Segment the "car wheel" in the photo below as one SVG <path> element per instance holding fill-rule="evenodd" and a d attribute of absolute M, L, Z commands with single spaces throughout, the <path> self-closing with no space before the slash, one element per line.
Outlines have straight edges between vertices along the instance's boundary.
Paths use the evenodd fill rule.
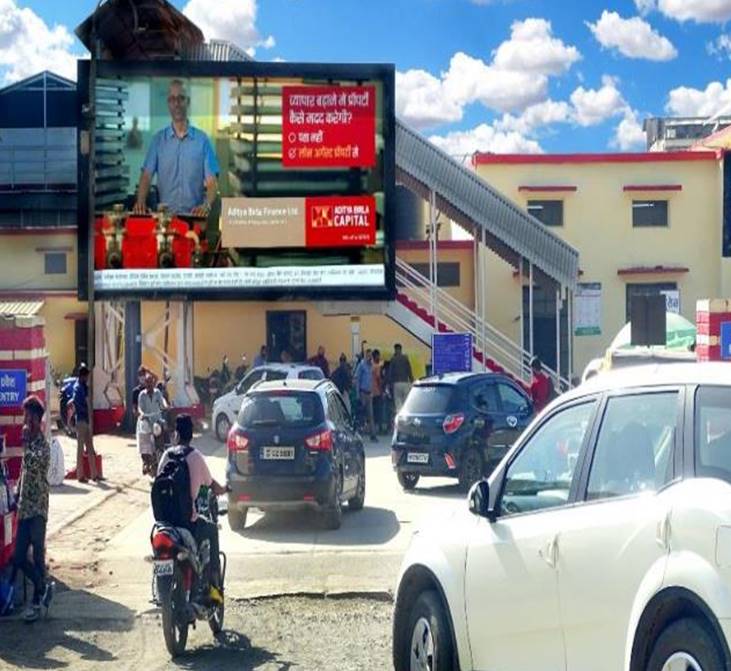
<path fill-rule="evenodd" d="M 692 618 L 684 618 L 674 622 L 664 629 L 656 641 L 647 667 L 647 671 L 713 671 L 724 668 L 723 654 L 716 637 L 709 628 L 702 621 Z"/>
<path fill-rule="evenodd" d="M 420 478 L 419 474 L 410 473 L 406 473 L 398 472 L 397 474 L 398 480 L 403 489 L 409 491 L 413 490 L 416 486 Z"/>
<path fill-rule="evenodd" d="M 450 671 L 455 668 L 454 651 L 447 615 L 438 594 L 433 589 L 421 593 L 415 602 L 408 617 L 408 623 L 394 656 L 394 664 L 396 671 Z"/>
<path fill-rule="evenodd" d="M 220 413 L 217 417 L 215 421 L 215 430 L 217 439 L 222 442 L 226 442 L 228 435 L 231 428 L 231 423 L 229 419 L 225 413 Z"/>
<path fill-rule="evenodd" d="M 348 506 L 351 511 L 357 511 L 362 509 L 364 505 L 366 484 L 365 459 L 362 459 L 361 464 L 361 474 L 359 478 L 356 495 L 348 501 Z"/>
<path fill-rule="evenodd" d="M 343 491 L 342 476 L 339 476 L 334 499 L 330 504 L 323 512 L 322 518 L 324 527 L 329 530 L 335 530 L 339 529 L 342 523 L 342 517 L 343 513 L 342 508 L 342 503 L 341 499 Z"/>
<path fill-rule="evenodd" d="M 248 510 L 248 508 L 240 509 L 234 506 L 235 507 L 229 507 L 227 515 L 230 528 L 234 531 L 241 531 L 245 529 Z"/>
<path fill-rule="evenodd" d="M 463 452 L 459 474 L 459 484 L 462 490 L 467 491 L 474 484 L 483 478 L 484 470 L 484 466 L 482 458 L 478 451 L 472 447 Z"/>

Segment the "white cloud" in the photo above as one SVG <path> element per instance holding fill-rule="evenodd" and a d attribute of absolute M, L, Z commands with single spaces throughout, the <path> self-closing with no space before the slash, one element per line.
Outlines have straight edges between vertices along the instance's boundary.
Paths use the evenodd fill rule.
<path fill-rule="evenodd" d="M 451 58 L 449 70 L 443 76 L 444 93 L 455 103 L 462 106 L 478 101 L 487 107 L 501 111 L 507 111 L 524 108 L 546 98 L 548 81 L 544 76 L 516 70 L 503 70 L 459 51 Z"/>
<path fill-rule="evenodd" d="M 604 10 L 598 21 L 594 24 L 587 22 L 588 26 L 598 41 L 604 48 L 615 49 L 624 56 L 637 59 L 646 59 L 656 61 L 665 61 L 673 59 L 677 56 L 677 51 L 671 42 L 652 28 L 649 23 L 638 17 L 626 19 L 622 17 L 616 12 Z"/>
<path fill-rule="evenodd" d="M 731 109 L 731 79 L 728 79 L 725 84 L 715 81 L 708 84 L 705 89 L 698 89 L 682 86 L 671 90 L 666 108 L 669 113 L 678 116 L 697 116 L 708 117 L 721 113 L 728 113 Z"/>
<path fill-rule="evenodd" d="M 602 87 L 598 89 L 586 89 L 581 85 L 569 96 L 574 109 L 573 119 L 581 126 L 590 126 L 599 124 L 612 117 L 624 112 L 628 106 L 617 87 L 617 80 L 605 75 L 602 79 Z"/>
<path fill-rule="evenodd" d="M 78 56 L 73 52 L 74 37 L 65 26 L 58 25 L 50 27 L 35 13 L 30 8 L 22 8 L 13 0 L 0 0 L 0 82 L 8 84 L 45 70 L 50 70 L 55 73 L 70 79 L 76 80 L 76 63 Z"/>
<path fill-rule="evenodd" d="M 510 40 L 505 41 L 495 50 L 493 63 L 496 68 L 507 71 L 516 71 L 541 75 L 558 75 L 567 71 L 581 57 L 576 47 L 567 45 L 561 40 L 553 36 L 551 22 L 540 18 L 528 18 L 523 21 L 517 21 L 512 24 Z"/>
<path fill-rule="evenodd" d="M 470 130 L 451 132 L 444 136 L 436 135 L 429 137 L 430 141 L 454 157 L 464 157 L 469 156 L 476 152 L 507 153 L 526 153 L 530 154 L 543 153 L 542 149 L 537 141 L 525 137 L 516 131 L 506 132 L 496 130 L 493 126 L 486 124 L 481 124 Z"/>
<path fill-rule="evenodd" d="M 495 122 L 495 128 L 500 131 L 514 131 L 524 135 L 528 135 L 544 127 L 559 123 L 565 123 L 571 120 L 572 112 L 571 106 L 566 101 L 555 101 L 550 99 L 529 107 L 518 117 L 505 113 L 502 118 Z"/>
<path fill-rule="evenodd" d="M 718 56 L 720 59 L 725 58 L 731 59 L 731 35 L 725 34 L 721 34 L 713 41 L 707 44 L 707 49 L 710 54 Z"/>
<path fill-rule="evenodd" d="M 263 39 L 256 27 L 257 7 L 257 0 L 217 0 L 213 2 L 209 0 L 189 0 L 182 12 L 200 28 L 207 39 L 218 39 L 227 40 L 246 50 L 249 55 L 253 57 L 257 48 L 271 48 L 276 44 L 274 39 L 271 35 Z"/>
<path fill-rule="evenodd" d="M 701 23 L 723 23 L 731 19 L 731 0 L 635 0 L 635 3 L 640 11 L 644 13 L 657 9 L 666 16 L 681 22 L 690 21 Z"/>
<path fill-rule="evenodd" d="M 417 128 L 423 128 L 461 120 L 462 116 L 462 107 L 446 95 L 442 81 L 426 71 L 413 69 L 404 73 L 396 72 L 396 113 L 403 120 Z"/>
<path fill-rule="evenodd" d="M 623 119 L 616 128 L 611 144 L 612 146 L 624 151 L 643 149 L 646 147 L 646 135 L 635 111 L 628 108 Z"/>

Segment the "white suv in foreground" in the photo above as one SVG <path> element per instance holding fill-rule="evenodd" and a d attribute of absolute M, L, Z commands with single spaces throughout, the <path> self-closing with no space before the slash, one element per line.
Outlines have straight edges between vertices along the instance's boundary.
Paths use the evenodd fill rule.
<path fill-rule="evenodd" d="M 467 506 L 414 535 L 397 586 L 393 628 L 393 657 L 396 671 L 460 669 L 486 671 L 715 671 L 731 669 L 731 364 L 667 364 L 608 373 L 559 398 L 533 421 L 490 478 L 473 486 Z"/>

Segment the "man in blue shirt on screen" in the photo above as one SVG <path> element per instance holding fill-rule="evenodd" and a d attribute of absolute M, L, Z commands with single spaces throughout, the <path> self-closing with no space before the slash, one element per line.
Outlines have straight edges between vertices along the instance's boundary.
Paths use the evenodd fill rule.
<path fill-rule="evenodd" d="M 211 142 L 204 132 L 189 123 L 188 114 L 190 99 L 182 80 L 173 80 L 170 85 L 167 100 L 171 118 L 171 124 L 157 132 L 153 137 L 143 165 L 134 210 L 137 215 L 147 212 L 147 199 L 153 176 L 157 174 L 157 183 L 160 203 L 167 205 L 170 211 L 177 214 L 190 214 L 204 218 L 209 214 L 217 194 L 217 176 L 220 170 Z"/>

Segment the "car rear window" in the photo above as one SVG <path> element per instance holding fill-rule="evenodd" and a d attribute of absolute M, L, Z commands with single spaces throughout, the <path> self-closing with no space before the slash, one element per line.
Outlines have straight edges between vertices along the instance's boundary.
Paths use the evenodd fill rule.
<path fill-rule="evenodd" d="M 289 427 L 307 427 L 319 424 L 324 420 L 322 405 L 318 394 L 307 392 L 277 392 L 253 394 L 244 399 L 238 418 L 238 423 L 243 427 L 253 428 L 266 426 Z"/>
<path fill-rule="evenodd" d="M 287 378 L 287 373 L 283 371 L 275 370 L 267 370 L 265 374 L 263 379 L 267 381 L 276 381 L 283 380 Z"/>
<path fill-rule="evenodd" d="M 321 369 L 315 369 L 311 370 L 306 370 L 302 371 L 298 374 L 299 379 L 314 380 L 320 380 L 324 378 L 324 375 Z"/>
<path fill-rule="evenodd" d="M 404 412 L 414 414 L 436 414 L 445 413 L 449 407 L 455 392 L 455 387 L 452 385 L 445 385 L 420 385 L 412 387 L 410 392 L 404 405 Z"/>
<path fill-rule="evenodd" d="M 731 387 L 717 387 L 708 386 L 699 388 L 696 395 L 695 414 L 695 430 L 696 434 L 695 447 L 696 475 L 703 477 L 717 477 L 731 481 Z"/>

